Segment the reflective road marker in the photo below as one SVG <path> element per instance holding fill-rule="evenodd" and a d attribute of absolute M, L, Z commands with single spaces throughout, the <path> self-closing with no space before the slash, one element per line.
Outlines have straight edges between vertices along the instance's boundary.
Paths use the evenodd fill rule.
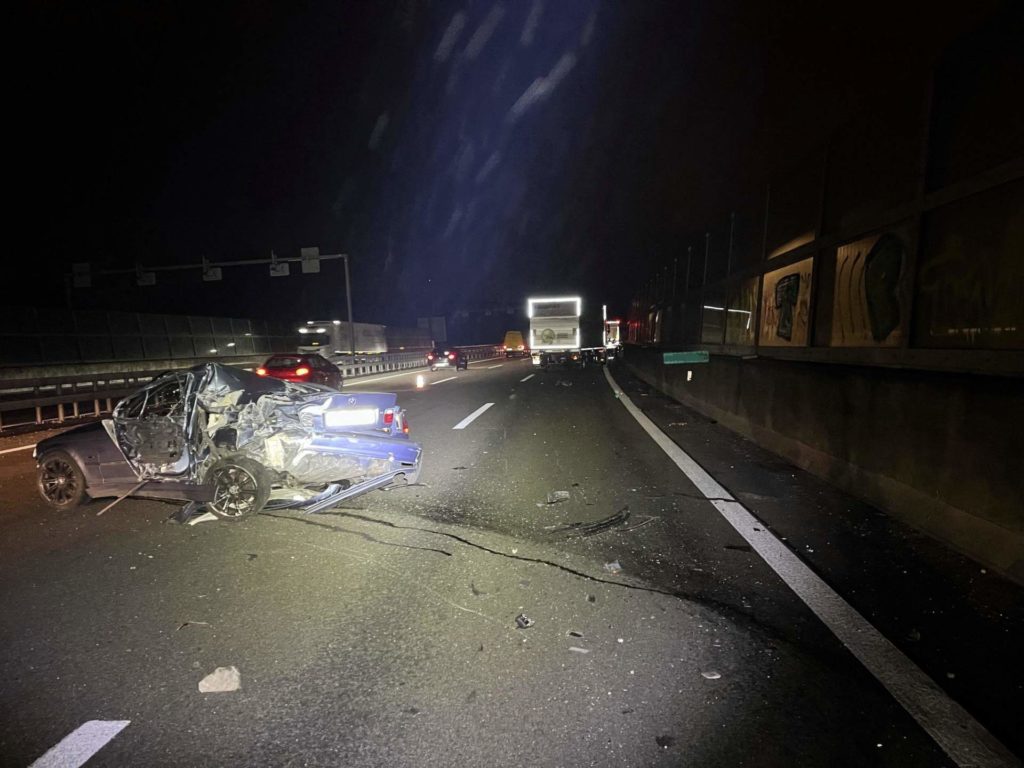
<path fill-rule="evenodd" d="M 126 727 L 130 724 L 130 721 L 111 721 L 93 720 L 85 723 L 63 739 L 36 761 L 31 764 L 30 768 L 77 768 L 85 763 Z"/>
<path fill-rule="evenodd" d="M 452 428 L 455 430 L 460 430 L 464 429 L 477 418 L 495 404 L 493 403 L 486 403 L 461 421 Z"/>
<path fill-rule="evenodd" d="M 1007 768 L 1021 765 L 1006 748 L 964 709 L 950 698 L 918 667 L 812 571 L 706 471 L 657 427 L 625 394 L 605 367 L 604 375 L 620 402 L 667 455 L 784 582 L 888 691 L 947 754 L 962 768 Z"/>

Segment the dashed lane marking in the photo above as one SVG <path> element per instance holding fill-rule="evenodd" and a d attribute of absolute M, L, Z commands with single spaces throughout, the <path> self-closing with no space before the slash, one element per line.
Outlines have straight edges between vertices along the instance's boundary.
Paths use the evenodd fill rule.
<path fill-rule="evenodd" d="M 495 365 L 487 366 L 487 369 L 492 369 L 496 368 L 501 367 L 505 364 L 504 363 L 500 363 Z"/>
<path fill-rule="evenodd" d="M 85 723 L 63 739 L 41 757 L 31 764 L 30 768 L 77 768 L 85 763 L 124 729 L 131 721 L 112 721 L 92 720 Z"/>
<path fill-rule="evenodd" d="M 6 449 L 0 450 L 0 455 L 5 454 L 21 451 L 28 450 L 34 448 L 36 444 L 34 443 L 29 445 Z"/>
<path fill-rule="evenodd" d="M 964 709 L 945 694 L 940 687 L 807 566 L 679 446 L 667 437 L 625 394 L 605 367 L 605 377 L 618 399 L 655 442 L 788 586 L 889 692 L 948 755 L 962 768 L 1008 768 L 1021 765 L 1006 748 Z"/>
<path fill-rule="evenodd" d="M 454 380 L 459 377 L 454 376 L 443 379 L 431 382 L 429 384 L 434 385 Z"/>
<path fill-rule="evenodd" d="M 520 380 L 521 383 L 527 381 L 535 376 L 535 374 L 531 373 L 524 378 Z"/>
<path fill-rule="evenodd" d="M 463 430 L 476 419 L 494 405 L 494 403 L 486 403 L 461 421 L 452 428 L 455 430 Z"/>

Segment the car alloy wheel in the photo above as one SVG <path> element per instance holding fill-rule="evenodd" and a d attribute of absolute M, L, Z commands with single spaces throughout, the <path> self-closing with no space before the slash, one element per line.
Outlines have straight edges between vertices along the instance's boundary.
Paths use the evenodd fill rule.
<path fill-rule="evenodd" d="M 213 500 L 207 504 L 208 510 L 222 519 L 237 520 L 258 513 L 264 506 L 269 496 L 270 487 L 264 468 L 255 461 L 245 458 L 220 460 L 211 468 L 207 477 L 207 483 L 213 487 Z"/>
<path fill-rule="evenodd" d="M 39 465 L 38 476 L 38 488 L 43 499 L 54 508 L 63 509 L 74 508 L 85 499 L 85 481 L 84 476 L 74 459 L 63 451 L 56 451 L 43 457 Z"/>

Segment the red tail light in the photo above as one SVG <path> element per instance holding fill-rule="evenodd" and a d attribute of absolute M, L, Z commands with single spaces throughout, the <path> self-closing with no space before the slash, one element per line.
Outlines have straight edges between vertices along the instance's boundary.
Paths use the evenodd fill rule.
<path fill-rule="evenodd" d="M 295 369 L 295 375 L 299 377 L 304 377 L 310 375 L 310 368 L 303 366 L 301 366 Z"/>
<path fill-rule="evenodd" d="M 429 360 L 433 360 L 435 357 L 436 356 L 432 353 L 428 353 L 427 355 L 427 359 Z"/>
<path fill-rule="evenodd" d="M 449 359 L 454 360 L 455 358 L 455 354 L 453 353 L 449 353 L 448 356 Z"/>
<path fill-rule="evenodd" d="M 383 421 L 385 426 L 389 426 L 393 424 L 395 415 L 393 410 L 385 410 L 383 416 Z"/>
<path fill-rule="evenodd" d="M 266 376 L 267 372 L 266 368 L 260 367 L 256 369 L 255 373 L 259 376 Z"/>

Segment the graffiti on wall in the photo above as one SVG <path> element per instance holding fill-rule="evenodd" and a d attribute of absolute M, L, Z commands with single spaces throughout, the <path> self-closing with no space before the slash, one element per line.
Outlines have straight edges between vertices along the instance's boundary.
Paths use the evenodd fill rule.
<path fill-rule="evenodd" d="M 766 274 L 764 278 L 762 309 L 762 319 L 759 344 L 766 346 L 807 346 L 808 337 L 813 258 L 808 258 L 800 262 Z"/>
<path fill-rule="evenodd" d="M 861 239 L 838 248 L 836 256 L 831 342 L 833 346 L 857 347 L 874 346 L 885 347 L 900 346 L 902 339 L 901 322 L 904 312 L 906 248 L 903 240 L 897 233 L 886 233 Z"/>

